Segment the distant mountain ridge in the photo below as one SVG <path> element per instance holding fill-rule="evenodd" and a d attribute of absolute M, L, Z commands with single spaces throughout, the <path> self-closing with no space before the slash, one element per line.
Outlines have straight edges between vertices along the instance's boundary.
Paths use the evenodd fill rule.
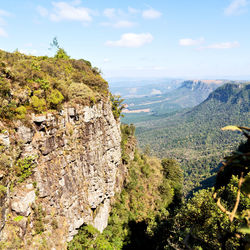
<path fill-rule="evenodd" d="M 180 86 L 174 89 L 163 94 L 161 94 L 139 98 L 129 98 L 124 100 L 127 105 L 126 113 L 124 121 L 127 123 L 136 123 L 136 118 L 134 113 L 138 113 L 143 110 L 148 112 L 138 115 L 144 120 L 153 119 L 157 116 L 168 114 L 174 112 L 179 111 L 184 108 L 191 108 L 201 103 L 208 97 L 210 93 L 223 84 L 229 81 L 223 80 L 187 80 L 180 83 Z"/>
<path fill-rule="evenodd" d="M 188 80 L 183 82 L 181 86 L 172 92 L 175 92 L 175 99 L 176 97 L 178 101 L 179 99 L 179 104 L 183 107 L 192 107 L 199 104 L 207 98 L 209 94 L 217 88 L 222 85 L 227 81 L 225 80 Z"/>
<path fill-rule="evenodd" d="M 249 93 L 250 85 L 249 83 L 227 83 L 210 94 L 207 100 L 208 101 L 212 99 L 216 99 L 221 101 L 222 102 L 226 102 L 230 101 L 232 103 L 236 103 L 242 101 L 242 100 L 249 101 L 249 97 L 250 91 Z"/>
<path fill-rule="evenodd" d="M 190 113 L 196 115 L 200 112 L 204 112 L 207 110 L 214 113 L 214 117 L 222 112 L 227 112 L 224 114 L 228 114 L 234 112 L 234 115 L 238 114 L 242 111 L 243 112 L 249 112 L 250 106 L 250 83 L 226 83 L 211 93 L 209 95 L 207 99 L 199 105 L 194 108 Z"/>
<path fill-rule="evenodd" d="M 208 98 L 197 106 L 187 111 L 183 111 L 178 114 L 150 121 L 136 123 L 138 140 L 142 148 L 149 144 L 157 155 L 177 158 L 181 163 L 185 171 L 185 175 L 197 184 L 204 179 L 211 176 L 211 174 L 217 166 L 218 162 L 222 159 L 224 154 L 232 150 L 234 146 L 238 144 L 243 138 L 239 135 L 221 131 L 222 127 L 229 125 L 250 126 L 250 83 L 226 83 L 209 94 Z M 191 185 L 186 183 L 187 186 Z"/>
<path fill-rule="evenodd" d="M 212 91 L 216 89 L 218 87 L 222 85 L 227 81 L 225 80 L 187 80 L 186 82 L 185 80 L 179 88 L 185 88 L 193 90 L 191 91 L 197 90 L 201 90 Z"/>

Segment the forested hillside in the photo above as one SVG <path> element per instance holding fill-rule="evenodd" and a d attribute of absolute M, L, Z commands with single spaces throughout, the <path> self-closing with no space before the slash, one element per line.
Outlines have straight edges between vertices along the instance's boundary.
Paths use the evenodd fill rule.
<path fill-rule="evenodd" d="M 166 156 L 178 159 L 184 169 L 185 183 L 185 189 L 189 190 L 201 181 L 214 174 L 215 169 L 218 165 L 224 155 L 231 151 L 243 138 L 240 134 L 222 133 L 221 128 L 227 125 L 234 124 L 238 124 L 242 126 L 247 126 L 250 122 L 250 84 L 237 84 L 229 83 L 220 87 L 210 94 L 208 98 L 202 103 L 191 110 L 187 112 L 183 112 L 176 115 L 149 122 L 142 122 L 137 124 L 137 130 L 136 134 L 138 138 L 140 146 L 143 148 L 149 145 L 153 153 L 161 157 Z M 206 182 L 205 185 L 210 184 Z"/>
<path fill-rule="evenodd" d="M 68 249 L 198 249 L 248 249 L 250 241 L 249 236 L 249 228 L 250 224 L 249 217 L 250 196 L 249 185 L 250 178 L 249 173 L 249 128 L 230 127 L 230 129 L 241 131 L 248 137 L 248 141 L 240 145 L 237 150 L 227 157 L 224 164 L 216 178 L 216 185 L 212 188 L 196 192 L 193 198 L 183 202 L 181 192 L 182 173 L 174 160 L 164 159 L 160 163 L 158 159 L 146 156 L 134 151 L 134 157 L 128 161 L 128 178 L 121 193 L 114 201 L 108 226 L 102 234 L 90 226 L 83 226 L 70 244 Z M 124 150 L 132 138 L 133 126 L 122 126 Z"/>
<path fill-rule="evenodd" d="M 166 220 L 174 208 L 176 209 L 180 206 L 182 198 L 182 184 L 183 176 L 181 168 L 176 161 L 169 159 L 163 159 L 162 161 L 155 157 L 150 157 L 145 154 L 139 153 L 135 146 L 134 132 L 135 130 L 134 126 L 121 125 L 122 135 L 122 156 L 123 162 L 128 170 L 127 176 L 122 191 L 114 198 L 108 226 L 101 234 L 90 225 L 81 227 L 78 234 L 75 236 L 73 241 L 69 243 L 68 249 L 148 249 L 156 249 L 156 237 L 158 237 L 158 227 L 161 222 Z"/>

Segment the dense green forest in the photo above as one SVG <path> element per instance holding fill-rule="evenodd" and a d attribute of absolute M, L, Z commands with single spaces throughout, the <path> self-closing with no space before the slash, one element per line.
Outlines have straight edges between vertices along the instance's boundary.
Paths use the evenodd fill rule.
<path fill-rule="evenodd" d="M 250 223 L 249 219 L 250 195 L 249 185 L 250 177 L 249 173 L 250 153 L 249 128 L 236 128 L 247 136 L 248 140 L 240 145 L 237 150 L 227 157 L 217 176 L 216 183 L 214 187 L 196 192 L 193 197 L 184 202 L 182 195 L 182 172 L 175 160 L 167 159 L 160 160 L 140 153 L 135 149 L 133 158 L 129 160 L 126 154 L 126 144 L 133 140 L 134 126 L 122 125 L 123 138 L 122 146 L 128 169 L 128 177 L 121 193 L 116 196 L 114 200 L 108 226 L 102 234 L 90 225 L 82 226 L 79 232 L 69 244 L 68 249 L 249 249 L 249 229 Z"/>
<path fill-rule="evenodd" d="M 184 171 L 184 180 L 185 184 L 184 188 L 186 193 L 196 186 L 201 185 L 200 183 L 202 180 L 205 186 L 212 186 L 214 178 L 211 178 L 209 182 L 207 178 L 215 175 L 219 163 L 223 158 L 227 154 L 237 147 L 240 141 L 244 139 L 240 133 L 232 134 L 228 132 L 222 132 L 221 128 L 229 124 L 238 124 L 242 126 L 246 126 L 250 124 L 250 113 L 249 109 L 250 97 L 250 84 L 243 84 L 229 83 L 220 87 L 210 94 L 208 98 L 202 103 L 189 111 L 185 110 L 180 113 L 171 116 L 163 117 L 150 121 L 140 122 L 136 124 L 137 129 L 136 134 L 141 148 L 150 147 L 153 155 L 155 154 L 160 157 L 169 157 L 177 159 L 180 163 Z"/>

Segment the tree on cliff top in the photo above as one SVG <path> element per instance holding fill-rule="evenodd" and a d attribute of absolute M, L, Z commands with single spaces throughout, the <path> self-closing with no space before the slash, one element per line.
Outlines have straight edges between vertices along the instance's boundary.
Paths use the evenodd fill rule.
<path fill-rule="evenodd" d="M 48 49 L 52 50 L 54 48 L 56 49 L 56 53 L 54 57 L 57 58 L 65 59 L 69 59 L 70 58 L 67 54 L 65 50 L 61 47 L 60 47 L 58 42 L 57 37 L 54 37 L 52 43 L 50 43 L 50 48 Z"/>

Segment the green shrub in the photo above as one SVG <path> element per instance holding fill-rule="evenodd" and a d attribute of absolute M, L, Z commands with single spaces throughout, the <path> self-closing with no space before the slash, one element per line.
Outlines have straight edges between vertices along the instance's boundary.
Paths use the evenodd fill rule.
<path fill-rule="evenodd" d="M 100 234 L 100 232 L 92 226 L 90 225 L 85 225 L 81 227 L 78 234 L 74 237 L 74 240 L 69 243 L 68 248 L 69 250 L 82 249 L 113 249 L 112 245 L 110 243 L 105 237 L 104 235 Z"/>
<path fill-rule="evenodd" d="M 35 157 L 29 156 L 28 157 L 21 159 L 18 160 L 15 165 L 16 174 L 18 178 L 18 182 L 22 182 L 32 174 L 32 170 L 36 165 L 34 158 Z"/>
<path fill-rule="evenodd" d="M 8 169 L 11 165 L 11 158 L 7 155 L 3 153 L 1 153 L 0 156 L 0 169 L 4 170 Z"/>
<path fill-rule="evenodd" d="M 21 52 L 10 53 L 0 50 L 0 116 L 4 119 L 8 120 L 15 119 L 25 119 L 25 109 L 39 113 L 52 109 L 58 109 L 61 103 L 70 101 L 70 103 L 93 104 L 101 98 L 108 98 L 108 84 L 99 74 L 97 69 L 91 67 L 91 63 L 83 59 L 77 60 L 69 58 L 64 49 L 60 48 L 56 38 L 52 42 L 51 46 L 57 50 L 56 54 L 54 58 L 29 56 L 19 53 Z"/>
<path fill-rule="evenodd" d="M 4 81 L 4 80 L 0 78 L 0 96 L 5 97 L 10 96 L 10 87 L 11 87 L 9 82 L 8 81 Z"/>
<path fill-rule="evenodd" d="M 53 89 L 47 98 L 47 100 L 50 106 L 50 108 L 55 109 L 57 109 L 60 104 L 61 104 L 64 99 L 64 98 L 60 91 L 56 89 L 54 89 L 54 91 Z"/>
<path fill-rule="evenodd" d="M 83 83 L 73 83 L 69 86 L 68 91 L 68 95 L 70 99 L 75 99 L 79 101 L 77 102 L 81 102 L 84 99 L 89 98 L 94 100 L 95 98 L 95 92 L 94 94 L 93 90 Z"/>
<path fill-rule="evenodd" d="M 17 107 L 16 106 L 16 102 L 14 101 L 8 102 L 7 100 L 3 100 L 2 104 L 0 99 L 0 117 L 7 119 L 13 119 L 15 116 L 15 111 Z"/>
<path fill-rule="evenodd" d="M 93 66 L 92 71 L 95 75 L 100 74 L 102 73 L 100 69 L 96 67 L 94 67 Z"/>
<path fill-rule="evenodd" d="M 43 99 L 42 98 L 40 99 L 36 96 L 32 96 L 31 99 L 31 104 L 35 111 L 40 113 L 41 112 L 45 110 L 46 106 L 46 101 Z"/>
<path fill-rule="evenodd" d="M 19 106 L 21 107 L 16 108 L 16 113 L 17 113 L 16 117 L 19 119 L 24 119 L 27 113 L 27 109 L 23 106 Z"/>
<path fill-rule="evenodd" d="M 22 216 L 18 216 L 14 218 L 14 221 L 17 222 L 21 221 L 24 217 Z"/>
<path fill-rule="evenodd" d="M 7 187 L 6 187 L 2 185 L 0 185 L 0 198 L 1 198 L 5 195 L 7 191 Z"/>
<path fill-rule="evenodd" d="M 63 48 L 59 48 L 57 51 L 56 56 L 55 54 L 55 58 L 60 59 L 69 59 L 70 58 L 67 54 L 65 50 Z"/>
<path fill-rule="evenodd" d="M 40 84 L 40 87 L 41 89 L 46 91 L 47 90 L 50 88 L 50 84 L 49 81 L 42 79 L 38 78 L 34 81 Z"/>
<path fill-rule="evenodd" d="M 36 234 L 40 234 L 45 231 L 44 223 L 43 219 L 46 214 L 43 210 L 41 205 L 38 205 L 40 206 L 34 208 L 34 229 Z"/>
<path fill-rule="evenodd" d="M 121 116 L 124 116 L 122 115 L 121 114 L 122 110 L 124 107 L 122 104 L 122 102 L 125 100 L 120 98 L 122 97 L 118 95 L 112 95 L 111 93 L 110 98 L 112 105 L 112 111 L 115 118 L 116 119 L 117 119 Z"/>

